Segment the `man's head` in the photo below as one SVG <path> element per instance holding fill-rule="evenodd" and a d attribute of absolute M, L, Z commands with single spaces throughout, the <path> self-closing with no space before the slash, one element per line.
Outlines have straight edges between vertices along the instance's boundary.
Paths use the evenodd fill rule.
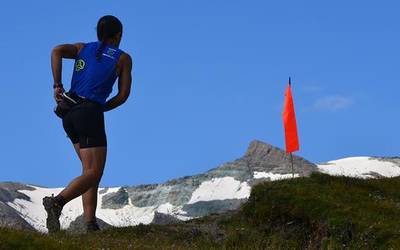
<path fill-rule="evenodd" d="M 107 15 L 100 18 L 97 24 L 97 36 L 99 41 L 106 43 L 110 43 L 114 44 L 118 46 L 121 40 L 123 27 L 122 24 L 119 19 L 114 16 L 110 15 Z"/>

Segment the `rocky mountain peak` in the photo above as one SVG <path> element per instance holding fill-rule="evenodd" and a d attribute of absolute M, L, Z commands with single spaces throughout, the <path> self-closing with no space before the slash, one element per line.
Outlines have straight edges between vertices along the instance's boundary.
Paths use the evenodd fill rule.
<path fill-rule="evenodd" d="M 268 172 L 278 173 L 283 174 L 287 174 L 291 173 L 291 168 L 290 157 L 284 150 L 258 140 L 253 140 L 250 144 L 243 158 L 245 160 L 246 160 L 249 166 L 253 171 Z M 294 165 L 294 171 L 301 176 L 308 176 L 309 174 L 317 169 L 316 165 L 306 160 L 299 156 L 293 155 Z"/>
<path fill-rule="evenodd" d="M 273 155 L 285 153 L 282 150 L 276 147 L 258 140 L 253 140 L 250 144 L 244 156 L 245 157 L 257 158 L 258 159 L 264 158 L 269 155 Z"/>

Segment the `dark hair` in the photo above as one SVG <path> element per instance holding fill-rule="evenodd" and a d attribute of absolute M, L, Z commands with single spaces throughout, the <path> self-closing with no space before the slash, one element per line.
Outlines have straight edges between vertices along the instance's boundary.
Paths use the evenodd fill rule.
<path fill-rule="evenodd" d="M 97 24 L 97 35 L 98 39 L 101 43 L 101 44 L 96 54 L 96 58 L 98 61 L 101 57 L 101 54 L 103 51 L 106 45 L 105 43 L 107 39 L 113 38 L 115 36 L 119 33 L 122 33 L 123 27 L 121 21 L 116 17 L 111 15 L 107 15 L 100 18 Z"/>

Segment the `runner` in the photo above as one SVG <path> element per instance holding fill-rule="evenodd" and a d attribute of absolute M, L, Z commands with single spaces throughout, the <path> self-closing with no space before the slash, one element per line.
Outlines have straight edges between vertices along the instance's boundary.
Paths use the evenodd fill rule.
<path fill-rule="evenodd" d="M 64 205 L 75 198 L 82 195 L 83 210 L 88 232 L 100 230 L 95 217 L 97 203 L 98 187 L 102 176 L 105 164 L 107 151 L 107 142 L 104 124 L 104 112 L 114 109 L 124 103 L 130 94 L 132 61 L 128 54 L 119 49 L 122 33 L 122 24 L 116 17 L 108 15 L 100 18 L 97 24 L 97 32 L 98 42 L 67 44 L 57 46 L 52 50 L 51 59 L 52 72 L 54 80 L 54 97 L 59 106 L 56 112 L 62 119 L 64 129 L 71 141 L 82 164 L 82 174 L 70 182 L 68 186 L 56 196 L 48 196 L 43 198 L 43 204 L 47 214 L 46 223 L 50 234 L 60 230 L 59 218 Z M 75 59 L 75 62 L 70 91 L 65 93 L 61 79 L 62 71 L 62 58 Z M 58 112 L 64 101 L 71 101 L 76 104 L 67 111 Z M 106 101 L 112 91 L 112 87 L 118 77 L 118 94 Z"/>

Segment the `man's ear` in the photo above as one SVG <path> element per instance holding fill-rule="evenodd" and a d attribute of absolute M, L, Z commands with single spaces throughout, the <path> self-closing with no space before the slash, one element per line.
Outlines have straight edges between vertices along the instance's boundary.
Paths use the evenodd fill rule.
<path fill-rule="evenodd" d="M 117 34 L 117 38 L 121 40 L 122 38 L 122 32 L 118 32 Z"/>

